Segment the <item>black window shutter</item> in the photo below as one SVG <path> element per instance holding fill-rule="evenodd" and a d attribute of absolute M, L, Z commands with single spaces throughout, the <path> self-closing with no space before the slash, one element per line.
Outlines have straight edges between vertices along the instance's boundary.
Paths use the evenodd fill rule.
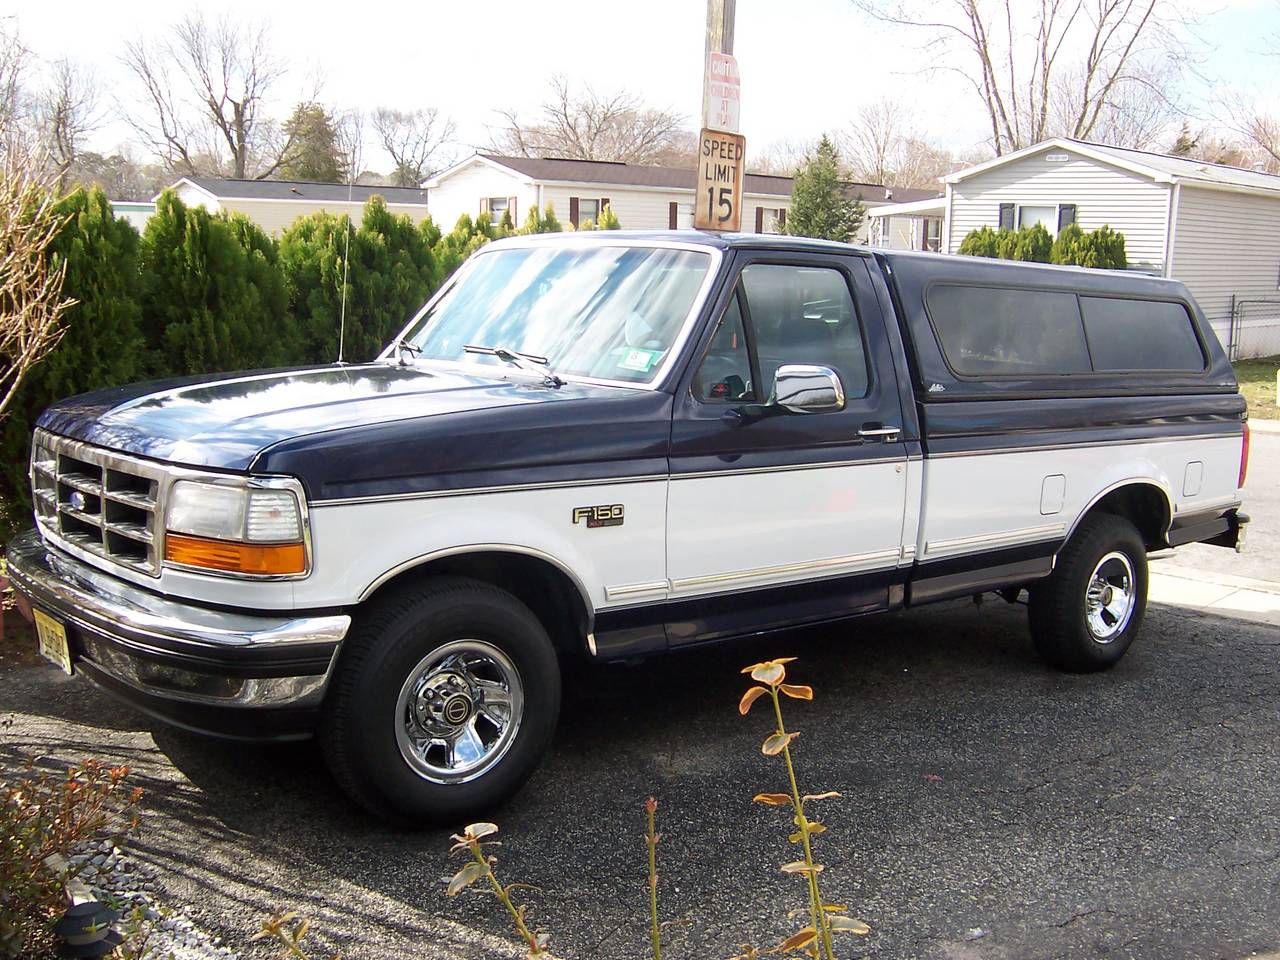
<path fill-rule="evenodd" d="M 674 230 L 678 228 L 678 202 L 669 202 L 668 209 L 668 223 L 669 229 Z"/>
<path fill-rule="evenodd" d="M 999 206 L 999 229 L 1014 230 L 1015 205 L 1011 203 L 1001 203 Z"/>
<path fill-rule="evenodd" d="M 1059 233 L 1067 226 L 1075 224 L 1076 220 L 1076 204 L 1064 204 L 1059 206 L 1057 229 Z"/>
<path fill-rule="evenodd" d="M 572 225 L 576 228 L 579 226 L 579 197 L 570 197 L 569 206 L 569 218 Z"/>
<path fill-rule="evenodd" d="M 764 208 L 760 206 L 757 206 L 755 216 L 755 232 L 759 234 L 764 232 Z"/>
<path fill-rule="evenodd" d="M 605 207 L 610 206 L 610 198 L 606 197 L 600 197 L 598 203 L 598 217 L 602 217 L 604 212 Z"/>

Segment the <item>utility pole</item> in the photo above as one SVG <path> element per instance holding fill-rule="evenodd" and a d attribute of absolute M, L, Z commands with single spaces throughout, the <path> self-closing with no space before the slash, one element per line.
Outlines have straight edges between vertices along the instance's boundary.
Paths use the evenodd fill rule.
<path fill-rule="evenodd" d="M 711 54 L 716 53 L 732 55 L 734 51 L 734 37 L 736 14 L 736 0 L 707 0 L 706 33 L 703 86 L 703 107 L 702 126 L 707 127 L 712 126 L 705 114 L 710 95 L 711 78 L 708 66 L 711 60 Z"/>
<path fill-rule="evenodd" d="M 706 47 L 704 62 L 703 93 L 694 222 L 697 229 L 735 232 L 741 228 L 745 150 L 745 139 L 739 134 L 740 78 L 736 59 L 733 55 L 736 0 L 707 0 Z"/>

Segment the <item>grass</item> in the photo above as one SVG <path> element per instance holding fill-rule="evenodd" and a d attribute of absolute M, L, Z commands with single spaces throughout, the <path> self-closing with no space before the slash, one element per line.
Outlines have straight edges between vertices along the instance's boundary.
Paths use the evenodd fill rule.
<path fill-rule="evenodd" d="M 1271 357 L 1237 361 L 1234 365 L 1235 372 L 1240 385 L 1241 392 L 1247 400 L 1250 418 L 1280 419 L 1280 409 L 1277 405 L 1277 372 L 1280 368 L 1280 355 Z"/>

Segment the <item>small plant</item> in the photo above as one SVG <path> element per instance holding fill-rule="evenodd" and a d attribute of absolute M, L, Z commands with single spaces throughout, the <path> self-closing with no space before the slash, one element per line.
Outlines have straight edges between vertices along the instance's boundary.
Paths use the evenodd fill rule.
<path fill-rule="evenodd" d="M 499 841 L 485 840 L 498 832 L 497 825 L 485 822 L 468 825 L 462 835 L 453 835 L 454 844 L 449 854 L 468 850 L 473 858 L 450 879 L 445 894 L 453 897 L 479 880 L 487 880 L 493 895 L 498 898 L 511 917 L 517 933 L 527 946 L 529 958 L 551 957 L 547 950 L 548 936 L 543 933 L 534 933 L 528 927 L 525 919 L 526 905 L 515 905 L 511 898 L 511 891 L 526 885 L 516 884 L 501 885 L 492 869 L 497 859 L 484 851 L 483 847 L 496 845 Z"/>
<path fill-rule="evenodd" d="M 297 960 L 309 960 L 309 956 L 304 950 L 302 942 L 310 930 L 310 921 L 304 918 L 300 918 L 296 911 L 275 913 L 263 922 L 258 932 L 251 937 L 249 941 L 273 940 L 282 947 L 279 957 Z M 335 954 L 332 960 L 341 960 L 340 956 Z"/>
<path fill-rule="evenodd" d="M 782 658 L 752 665 L 743 669 L 758 684 L 748 689 L 739 703 L 739 713 L 745 716 L 757 699 L 768 695 L 773 705 L 775 729 L 763 742 L 761 749 L 765 756 L 782 756 L 788 777 L 789 793 L 759 793 L 752 799 L 767 806 L 792 808 L 795 830 L 789 837 L 790 842 L 801 845 L 804 859 L 782 865 L 782 872 L 805 877 L 808 889 L 810 924 L 780 943 L 773 952 L 799 952 L 815 958 L 835 959 L 831 934 L 841 931 L 865 936 L 871 928 L 861 921 L 841 915 L 848 909 L 844 906 L 826 903 L 821 894 L 819 878 L 824 866 L 813 859 L 812 837 L 827 830 L 823 824 L 808 817 L 805 807 L 808 803 L 841 796 L 835 791 L 801 795 L 791 752 L 791 744 L 801 734 L 786 729 L 781 707 L 781 697 L 812 701 L 814 692 L 809 686 L 786 684 L 786 664 L 796 658 Z"/>
<path fill-rule="evenodd" d="M 654 830 L 658 803 L 655 797 L 649 797 L 645 804 L 647 822 L 646 843 L 648 854 L 648 873 L 649 907 L 651 927 L 650 934 L 652 950 L 654 960 L 661 960 L 661 929 L 659 921 L 657 888 L 656 849 L 661 836 Z"/>
<path fill-rule="evenodd" d="M 810 924 L 763 953 L 748 943 L 734 960 L 758 960 L 762 953 L 801 954 L 820 960 L 835 960 L 833 933 L 869 934 L 869 925 L 847 916 L 845 906 L 824 901 L 818 876 L 825 868 L 813 858 L 812 837 L 826 831 L 825 825 L 808 817 L 807 804 L 841 796 L 835 791 L 801 795 L 790 746 L 800 733 L 786 729 L 781 706 L 782 698 L 813 700 L 813 688 L 786 683 L 786 665 L 796 658 L 782 658 L 749 666 L 742 670 L 756 682 L 739 701 L 739 713 L 745 716 L 758 698 L 770 697 L 776 726 L 760 747 L 765 755 L 783 757 L 790 792 L 756 794 L 754 801 L 773 807 L 790 807 L 795 828 L 788 839 L 802 848 L 803 858 L 781 866 L 784 873 L 806 878 Z M 500 884 L 493 870 L 496 858 L 485 853 L 484 847 L 494 845 L 498 827 L 492 823 L 474 823 L 453 838 L 450 854 L 467 851 L 473 858 L 449 879 L 445 894 L 454 896 L 481 880 L 487 881 L 490 892 L 502 902 L 531 958 L 550 958 L 547 935 L 530 931 L 525 919 L 526 907 L 512 902 L 511 892 L 524 884 Z M 652 960 L 661 960 L 662 945 L 658 906 L 657 846 L 662 837 L 656 830 L 657 799 L 649 797 L 645 803 L 648 864 L 647 888 Z M 303 953 L 290 954 L 298 960 L 305 960 Z"/>
<path fill-rule="evenodd" d="M 142 795 L 141 788 L 131 788 L 125 783 L 131 771 L 126 766 L 112 767 L 91 759 L 59 776 L 35 769 L 30 762 L 20 779 L 0 782 L 0 957 L 36 956 L 53 952 L 52 924 L 66 906 L 65 885 L 69 877 L 55 865 L 64 864 L 77 846 L 90 841 L 117 840 L 137 830 L 139 819 L 135 809 Z"/>

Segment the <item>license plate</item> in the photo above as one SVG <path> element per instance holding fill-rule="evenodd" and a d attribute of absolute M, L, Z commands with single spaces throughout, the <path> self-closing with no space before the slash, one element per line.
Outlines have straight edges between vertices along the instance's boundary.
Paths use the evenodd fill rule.
<path fill-rule="evenodd" d="M 39 651 L 44 657 L 60 667 L 67 674 L 72 674 L 72 661 L 65 627 L 56 620 L 38 610 L 33 611 L 38 639 Z"/>

